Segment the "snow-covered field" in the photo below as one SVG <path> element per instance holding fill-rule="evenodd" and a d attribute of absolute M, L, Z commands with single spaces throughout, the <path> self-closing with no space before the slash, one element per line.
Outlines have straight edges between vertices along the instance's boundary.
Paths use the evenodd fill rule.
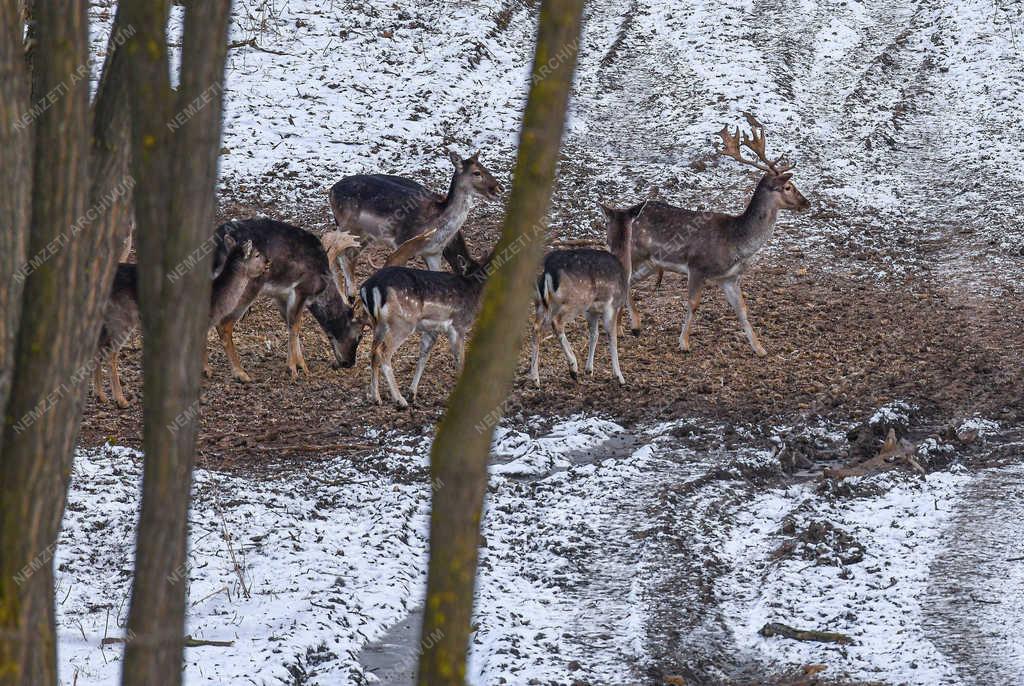
<path fill-rule="evenodd" d="M 629 431 L 607 419 L 577 416 L 554 422 L 527 420 L 528 430 L 500 430 L 484 522 L 471 672 L 474 684 L 586 681 L 611 684 L 637 683 L 663 656 L 667 613 L 688 612 L 706 634 L 709 657 L 726 650 L 736 666 L 763 665 L 765 669 L 823 662 L 832 674 L 910 684 L 959 684 L 956 660 L 939 649 L 934 589 L 929 588 L 937 558 L 944 550 L 969 548 L 953 523 L 964 495 L 986 472 L 976 476 L 955 468 L 922 478 L 902 474 L 853 479 L 851 495 L 821 494 L 818 481 L 761 490 L 752 484 L 780 472 L 774 451 L 726 447 L 719 427 L 677 422 Z M 179 576 L 188 586 L 188 631 L 194 638 L 233 642 L 231 646 L 187 648 L 186 682 L 274 684 L 299 677 L 318 684 L 377 682 L 359 654 L 420 607 L 425 585 L 427 514 L 432 488 L 425 468 L 430 438 L 391 434 L 382 438 L 382 449 L 370 458 L 333 458 L 308 470 L 287 470 L 274 479 L 251 479 L 197 471 L 189 565 Z M 124 636 L 141 466 L 137 453 L 110 448 L 79 453 L 57 562 L 62 677 L 82 685 L 115 683 L 121 646 L 102 646 L 102 638 Z M 756 632 L 768 621 L 848 633 L 857 643 L 846 647 L 761 638 Z M 1003 651 L 991 663 L 1024 678 L 1024 662 L 1013 648 L 1024 614 L 1003 616 Z M 821 520 L 852 536 L 853 544 L 825 536 L 778 555 L 780 545 Z M 975 591 L 984 601 L 1024 597 L 1024 576 L 997 577 Z M 395 667 L 377 670 L 387 683 L 402 683 L 414 664 L 417 635 L 393 650 Z M 709 579 L 712 602 L 694 595 L 699 577 Z M 1020 516 L 1019 494 L 1003 514 Z M 948 453 L 953 446 L 937 442 L 929 450 Z M 694 440 L 718 447 L 695 451 Z M 842 557 L 852 549 L 864 559 Z"/>
<path fill-rule="evenodd" d="M 598 236 L 598 200 L 626 204 L 649 196 L 653 189 L 672 203 L 708 209 L 737 210 L 757 177 L 733 163 L 712 160 L 714 134 L 725 124 L 742 124 L 741 111 L 754 111 L 768 129 L 769 151 L 786 152 L 799 162 L 796 180 L 815 208 L 805 215 L 785 217 L 766 253 L 870 278 L 934 273 L 974 289 L 999 291 L 1019 277 L 1024 238 L 1017 197 L 1024 180 L 1019 154 L 1024 138 L 1019 122 L 1024 100 L 1024 24 L 1021 0 L 894 3 L 872 0 L 830 1 L 723 0 L 682 4 L 655 0 L 590 0 L 579 50 L 579 66 L 552 219 L 553 236 Z M 411 175 L 442 191 L 450 172 L 444 149 L 483 150 L 483 159 L 502 181 L 508 181 L 528 76 L 537 9 L 521 0 L 430 1 L 400 5 L 386 0 L 240 0 L 236 5 L 231 40 L 257 42 L 229 51 L 221 177 L 225 199 L 267 207 L 323 227 L 330 222 L 326 190 L 344 174 L 381 171 Z M 96 51 L 100 51 L 112 17 L 109 0 L 94 3 Z"/>

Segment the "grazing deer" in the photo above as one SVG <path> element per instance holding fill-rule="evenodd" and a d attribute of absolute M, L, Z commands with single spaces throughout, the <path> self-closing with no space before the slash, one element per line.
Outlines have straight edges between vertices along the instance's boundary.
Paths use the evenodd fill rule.
<path fill-rule="evenodd" d="M 792 182 L 794 164 L 783 162 L 783 156 L 771 161 L 766 155 L 764 128 L 750 113 L 744 114 L 751 128 L 750 135 L 730 132 L 727 125 L 719 134 L 724 144 L 716 152 L 765 172 L 745 210 L 741 215 L 687 210 L 652 200 L 608 216 L 608 241 L 620 240 L 626 229 L 624 217 L 632 213 L 631 268 L 631 283 L 639 282 L 659 269 L 688 274 L 687 311 L 678 343 L 683 351 L 691 351 L 690 339 L 695 312 L 699 304 L 704 286 L 709 283 L 721 284 L 727 300 L 735 312 L 753 350 L 760 356 L 767 354 L 750 324 L 740 284 L 741 278 L 772 233 L 779 210 L 804 211 L 810 204 Z M 757 155 L 756 161 L 742 156 L 741 145 Z M 630 294 L 626 308 L 635 313 Z"/>
<path fill-rule="evenodd" d="M 355 297 L 355 266 L 360 252 L 372 242 L 382 243 L 393 250 L 402 249 L 388 261 L 394 266 L 400 266 L 417 256 L 423 257 L 429 269 L 437 271 L 441 268 L 442 255 L 457 270 L 457 259 L 469 261 L 470 257 L 460 230 L 466 219 L 476 197 L 495 200 L 504 189 L 479 160 L 479 151 L 465 161 L 453 152 L 449 153 L 454 170 L 447 195 L 442 196 L 407 178 L 381 174 L 349 176 L 336 183 L 330 191 L 330 203 L 335 222 L 339 229 L 352 232 L 359 237 L 359 244 L 347 250 L 339 261 L 344 278 L 346 295 Z"/>
<path fill-rule="evenodd" d="M 571 378 L 578 381 L 579 371 L 577 360 L 565 333 L 565 326 L 582 314 L 586 316 L 589 326 L 589 346 L 585 371 L 592 376 L 599 332 L 598 325 L 602 325 L 609 337 L 612 370 L 619 384 L 625 384 L 619 365 L 618 352 L 618 319 L 626 301 L 628 286 L 628 274 L 623 264 L 628 264 L 629 242 L 623 241 L 625 262 L 611 252 L 586 248 L 554 251 L 548 254 L 544 261 L 543 272 L 537 283 L 536 304 L 531 365 L 531 376 L 536 385 L 540 387 L 539 366 L 539 354 L 542 332 L 549 324 L 568 360 Z"/>
<path fill-rule="evenodd" d="M 108 402 L 103 387 L 101 358 L 107 357 L 109 365 L 112 395 L 115 403 L 122 409 L 128 406 L 119 377 L 119 356 L 121 348 L 127 343 L 139 325 L 138 286 L 138 268 L 136 264 L 118 264 L 100 332 L 97 359 L 93 372 L 94 391 L 99 402 Z M 232 239 L 219 246 L 214 256 L 212 271 L 213 280 L 210 305 L 211 327 L 218 314 L 233 310 L 248 281 L 263 275 L 270 265 L 264 256 L 255 249 L 250 240 L 239 246 Z"/>
<path fill-rule="evenodd" d="M 267 275 L 271 267 L 271 261 L 255 248 L 251 240 L 247 240 L 238 247 L 236 260 L 230 257 L 236 253 L 236 241 L 231 235 L 225 235 L 221 244 L 222 248 L 217 254 L 227 253 L 228 256 L 220 266 L 216 256 L 214 260 L 214 281 L 211 293 L 210 328 L 214 327 L 238 306 L 242 296 L 250 283 Z M 204 376 L 212 377 L 212 371 L 207 362 L 207 349 L 204 344 Z"/>
<path fill-rule="evenodd" d="M 475 319 L 482 291 L 488 276 L 491 255 L 481 263 L 459 256 L 457 271 L 453 273 L 397 267 L 386 267 L 376 272 L 360 287 L 359 294 L 360 300 L 367 313 L 373 332 L 371 375 L 368 397 L 371 402 L 382 403 L 379 391 L 379 372 L 383 369 L 392 400 L 403 408 L 408 406 L 397 385 L 391 363 L 394 353 L 413 332 L 421 332 L 419 359 L 410 387 L 413 403 L 429 355 L 440 334 L 447 336 L 457 370 L 462 368 L 467 332 Z"/>
<path fill-rule="evenodd" d="M 288 367 L 293 379 L 298 378 L 298 368 L 309 374 L 299 338 L 304 306 L 308 308 L 330 341 L 335 359 L 333 366 L 351 368 L 354 364 L 363 324 L 340 293 L 324 247 L 316 236 L 295 226 L 265 218 L 227 222 L 218 228 L 215 235 L 217 241 L 223 243 L 229 235 L 237 244 L 249 241 L 270 260 L 270 268 L 264 275 L 249 282 L 244 289 L 236 306 L 215 323 L 235 378 L 245 383 L 252 380 L 243 368 L 233 341 L 233 328 L 260 294 L 268 295 L 277 301 L 283 318 L 288 328 Z"/>

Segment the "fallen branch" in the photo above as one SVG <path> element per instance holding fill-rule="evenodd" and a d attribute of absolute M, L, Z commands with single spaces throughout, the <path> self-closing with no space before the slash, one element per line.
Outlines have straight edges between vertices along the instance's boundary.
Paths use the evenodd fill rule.
<path fill-rule="evenodd" d="M 281 56 L 292 56 L 291 53 L 264 48 L 257 44 L 255 37 L 249 39 L 238 41 L 234 41 L 228 44 L 228 49 L 235 49 L 243 47 L 250 47 L 258 51 Z"/>
<path fill-rule="evenodd" d="M 764 625 L 758 632 L 761 636 L 768 637 L 778 636 L 795 640 L 847 644 L 853 644 L 854 640 L 850 637 L 841 633 L 811 630 L 802 630 L 780 623 L 772 622 Z"/>
<path fill-rule="evenodd" d="M 221 647 L 232 647 L 235 641 L 221 641 L 196 639 L 187 634 L 184 638 L 184 647 L 200 647 L 204 646 Z M 131 640 L 123 637 L 104 637 L 101 641 L 101 645 L 122 644 L 127 643 Z"/>
<path fill-rule="evenodd" d="M 196 639 L 187 634 L 184 639 L 184 643 L 185 647 L 200 647 L 204 646 L 221 647 L 229 647 L 233 646 L 234 642 L 233 640 L 223 641 Z"/>

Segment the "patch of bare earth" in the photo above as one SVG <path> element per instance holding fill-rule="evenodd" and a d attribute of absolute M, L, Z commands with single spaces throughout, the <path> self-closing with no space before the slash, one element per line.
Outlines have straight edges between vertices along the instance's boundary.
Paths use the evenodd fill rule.
<path fill-rule="evenodd" d="M 751 351 L 721 293 L 710 289 L 698 313 L 694 352 L 682 353 L 677 343 L 682 312 L 683 277 L 669 273 L 657 291 L 652 280 L 640 285 L 636 299 L 645 319 L 641 337 L 623 336 L 619 355 L 627 385 L 621 389 L 611 377 L 605 338 L 599 346 L 595 377 L 572 382 L 557 342 L 549 338 L 542 346 L 540 390 L 527 381 L 528 345 L 523 348 L 516 383 L 504 412 L 508 417 L 602 413 L 628 423 L 691 416 L 741 423 L 796 422 L 818 415 L 857 420 L 888 401 L 900 399 L 919 404 L 922 414 L 944 421 L 977 413 L 1012 424 L 1022 421 L 1024 378 L 1024 310 L 1019 302 L 964 299 L 941 285 L 917 278 L 869 280 L 816 270 L 814 261 L 790 260 L 785 254 L 766 258 L 746 277 L 745 292 L 754 325 L 770 353 L 759 359 Z M 369 343 L 364 338 L 355 369 L 332 370 L 326 338 L 308 315 L 301 339 L 312 374 L 292 381 L 286 367 L 286 331 L 275 306 L 264 298 L 235 329 L 236 343 L 253 383 L 234 382 L 216 335 L 209 340 L 214 377 L 204 383 L 198 461 L 203 467 L 257 469 L 271 457 L 304 459 L 371 448 L 362 437 L 364 427 L 418 431 L 437 422 L 455 378 L 451 357 L 443 345 L 433 352 L 417 404 L 408 410 L 368 403 Z M 141 340 L 135 339 L 122 356 L 123 378 L 134 399 L 127 410 L 87 403 L 80 442 L 89 447 L 109 439 L 132 447 L 141 445 Z M 467 238 L 476 254 L 496 240 L 500 225 L 493 219 L 467 227 Z M 418 346 L 411 340 L 396 356 L 396 374 L 403 387 L 410 381 Z M 249 216 L 261 210 L 274 217 L 274 207 L 223 206 L 221 217 Z M 585 352 L 585 324 L 580 320 L 569 334 L 581 361 Z M 324 228 L 323 215 L 317 207 L 306 217 L 280 217 L 310 227 Z M 386 253 L 373 248 L 369 256 L 379 265 Z M 365 258 L 360 264 L 362 277 L 371 271 Z"/>

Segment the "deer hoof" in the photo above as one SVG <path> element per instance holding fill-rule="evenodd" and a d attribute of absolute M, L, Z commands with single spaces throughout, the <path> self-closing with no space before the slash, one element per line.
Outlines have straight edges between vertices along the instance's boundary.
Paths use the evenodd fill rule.
<path fill-rule="evenodd" d="M 204 366 L 203 373 L 204 377 L 208 379 L 213 377 L 213 373 L 212 369 L 208 366 Z"/>
<path fill-rule="evenodd" d="M 128 400 L 122 396 L 123 397 L 115 398 L 115 402 L 117 406 L 121 409 L 127 409 L 129 405 Z"/>
<path fill-rule="evenodd" d="M 241 383 L 246 384 L 251 383 L 252 381 L 251 377 L 245 372 L 241 370 L 237 370 L 234 374 L 234 378 Z"/>
<path fill-rule="evenodd" d="M 766 349 L 762 346 L 758 346 L 754 348 L 755 354 L 759 357 L 766 357 L 767 353 Z"/>
<path fill-rule="evenodd" d="M 617 379 L 619 385 L 621 386 L 625 386 L 627 384 L 622 376 L 618 376 Z"/>
<path fill-rule="evenodd" d="M 569 374 L 573 381 L 578 382 L 579 380 L 579 376 L 578 372 L 574 370 L 570 370 Z"/>
<path fill-rule="evenodd" d="M 409 403 L 403 398 L 402 398 L 398 400 L 397 404 L 398 408 L 403 410 L 408 409 L 409 405 Z"/>

